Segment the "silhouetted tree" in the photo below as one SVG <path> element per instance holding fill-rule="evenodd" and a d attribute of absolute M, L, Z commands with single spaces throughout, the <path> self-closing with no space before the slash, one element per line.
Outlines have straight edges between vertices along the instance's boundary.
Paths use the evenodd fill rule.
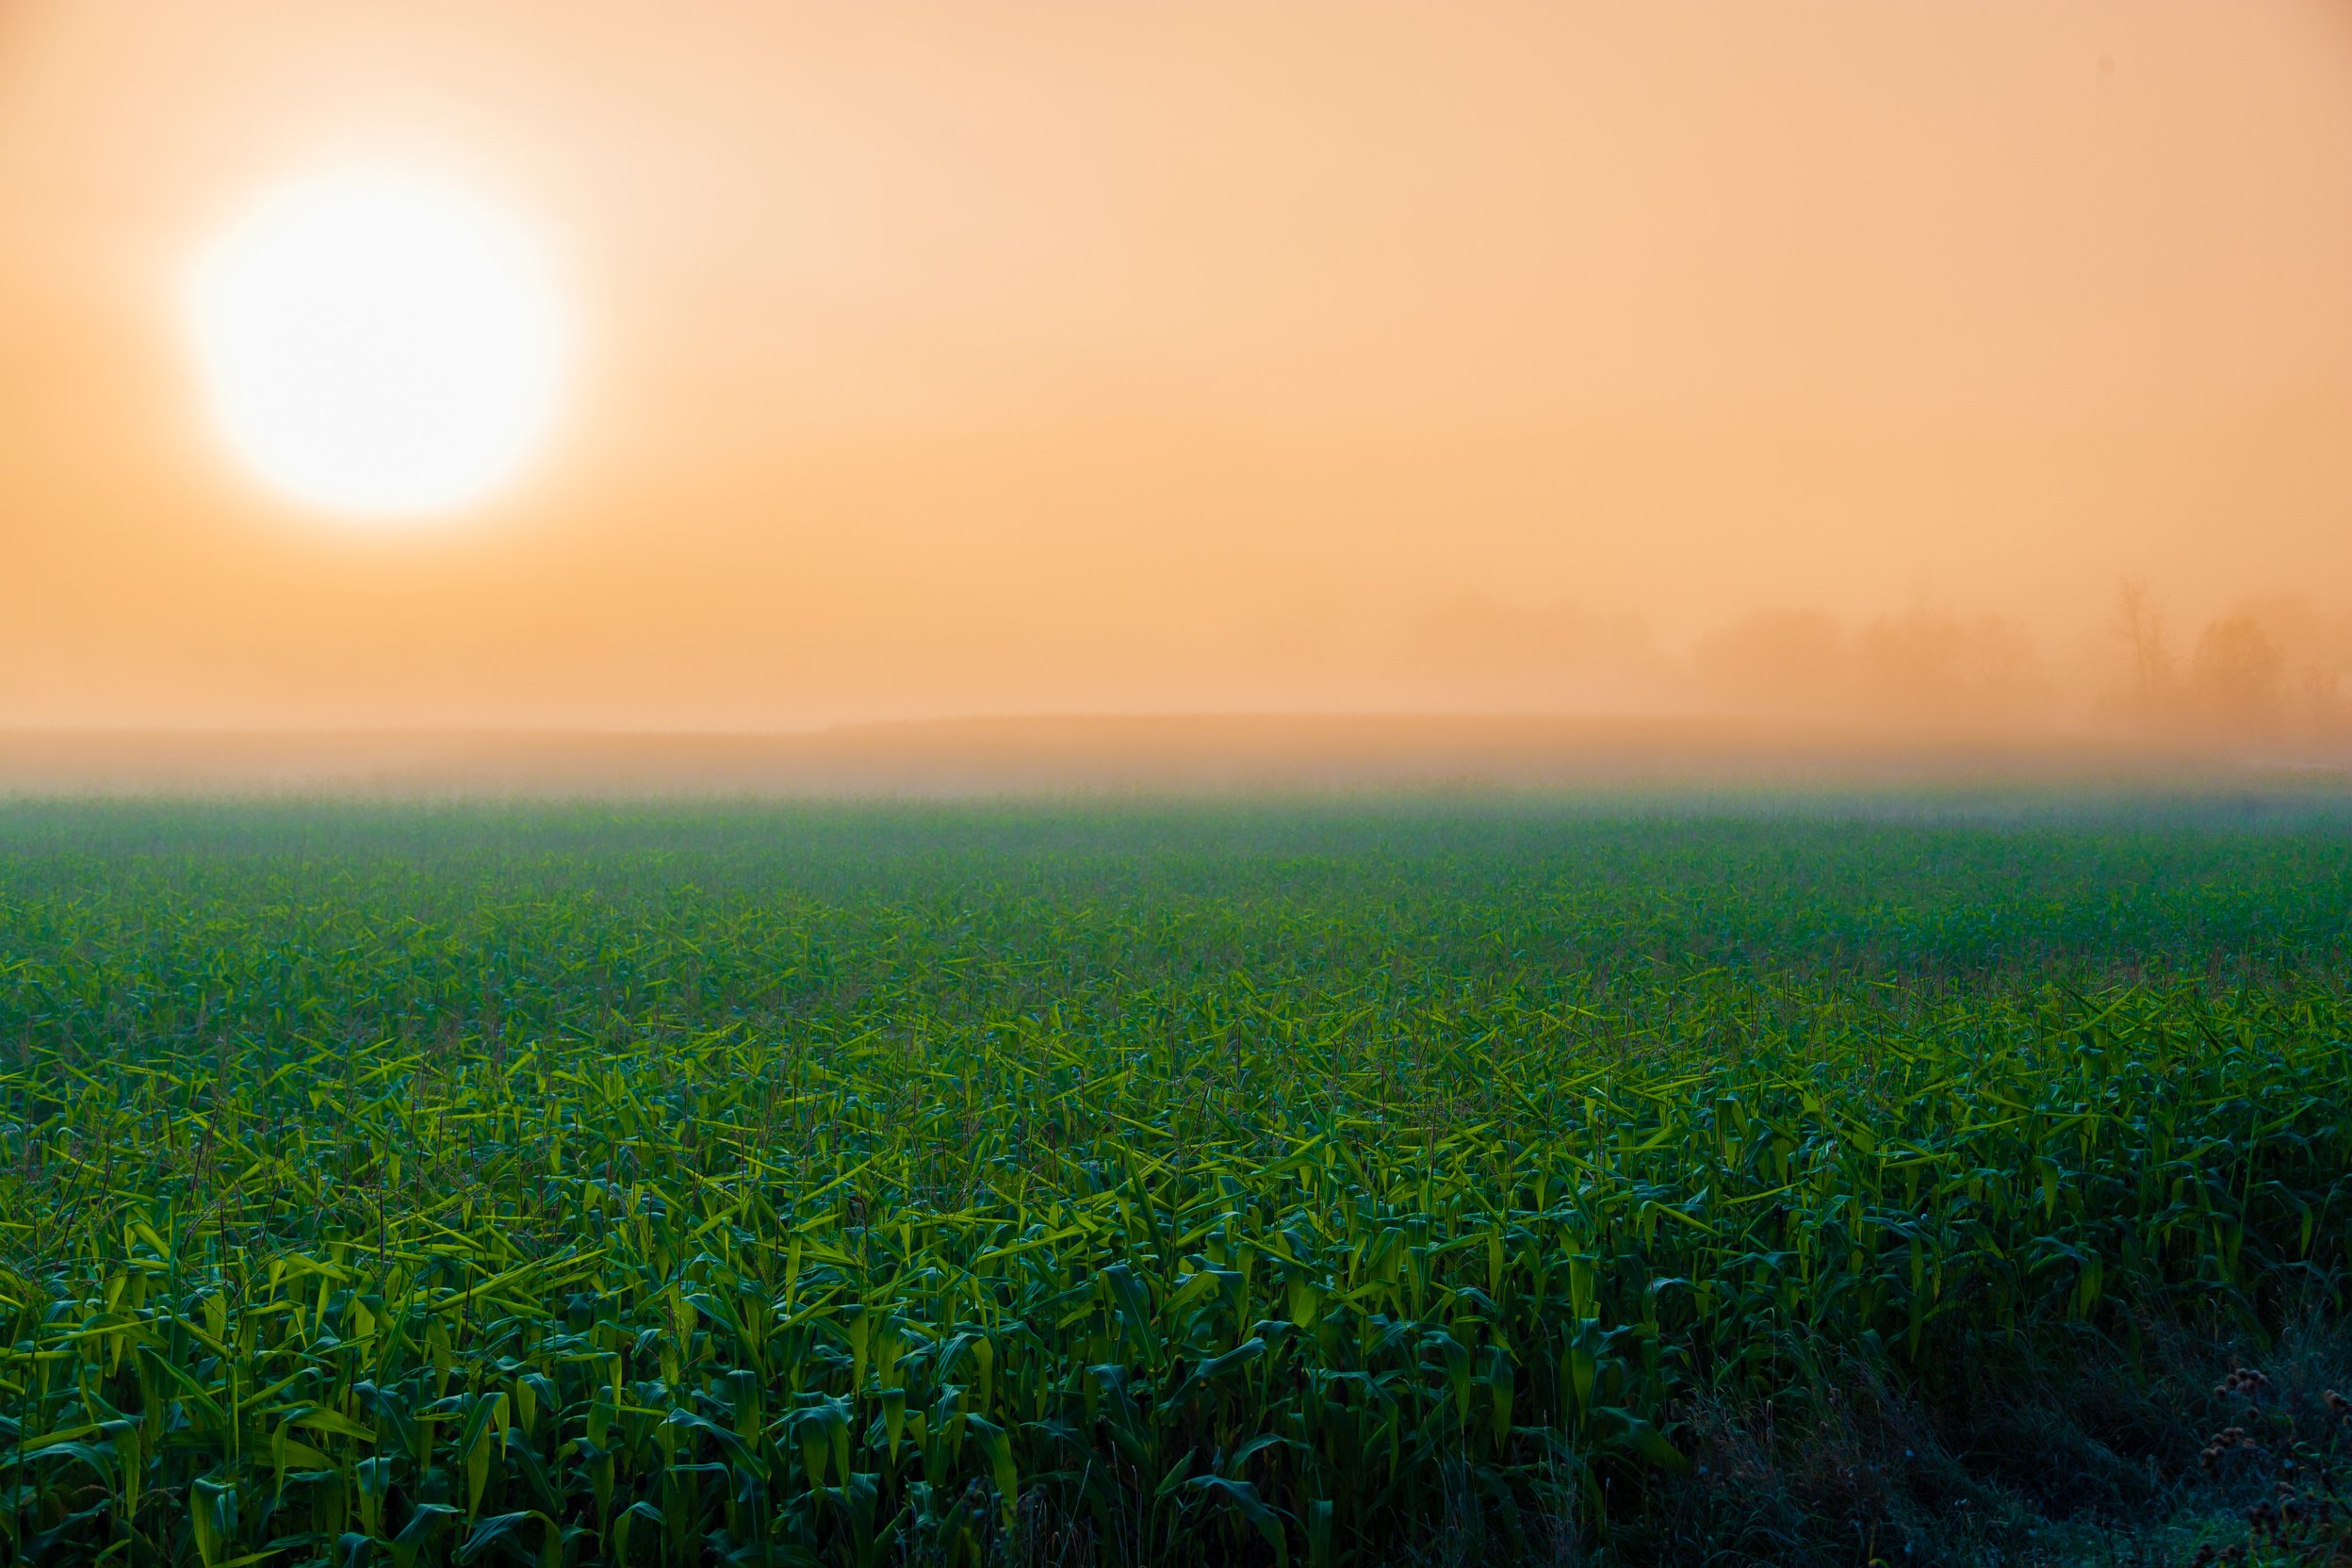
<path fill-rule="evenodd" d="M 2275 644 L 2253 615 L 2242 613 L 2216 620 L 2203 629 L 2189 664 L 2186 685 L 2192 705 L 2199 720 L 2220 732 L 2242 735 L 2265 734 L 2277 729 L 2282 714 L 2284 692 L 2284 662 Z"/>
<path fill-rule="evenodd" d="M 1985 718 L 2018 708 L 2045 685 L 2031 638 L 2017 622 L 1989 614 L 1962 619 L 1944 610 L 1921 606 L 1898 616 L 1884 617 L 1864 628 L 1854 640 L 1858 670 L 1865 694 L 1879 706 L 1917 719 Z"/>
<path fill-rule="evenodd" d="M 2157 722 L 2166 718 L 2177 703 L 2178 676 L 2163 612 L 2155 603 L 2145 580 L 2128 577 L 2118 584 L 2115 614 L 2110 626 L 2125 645 L 2130 659 L 2131 685 L 2120 705 L 2141 722 Z"/>

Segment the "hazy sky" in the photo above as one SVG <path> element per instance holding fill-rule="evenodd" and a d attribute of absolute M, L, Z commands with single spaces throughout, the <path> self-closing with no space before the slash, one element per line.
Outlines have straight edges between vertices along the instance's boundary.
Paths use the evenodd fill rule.
<path fill-rule="evenodd" d="M 456 722 L 727 727 L 949 712 L 1314 707 L 1563 707 L 1603 699 L 1520 676 L 1489 617 L 1598 616 L 1577 637 L 1673 647 L 1744 610 L 1795 604 L 1857 618 L 1925 598 L 2022 617 L 2063 655 L 2129 571 L 2193 619 L 2250 593 L 2296 590 L 2337 606 L 2352 580 L 2352 14 L 2323 0 L 1767 4 L 873 5 L 0 0 L 0 723 L 352 725 Z M 355 158 L 447 173 L 541 235 L 578 323 L 580 354 L 557 436 L 516 485 L 486 506 L 402 531 L 357 530 L 280 499 L 241 469 L 205 418 L 180 305 L 191 256 L 259 188 Z"/>

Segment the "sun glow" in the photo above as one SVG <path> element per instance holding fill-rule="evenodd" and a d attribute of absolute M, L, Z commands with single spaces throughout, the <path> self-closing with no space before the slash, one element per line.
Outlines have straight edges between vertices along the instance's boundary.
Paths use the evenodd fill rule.
<path fill-rule="evenodd" d="M 269 484 L 303 502 L 354 517 L 399 518 L 446 513 L 482 499 L 514 476 L 543 439 L 555 415 L 566 354 L 565 320 L 543 262 L 523 226 L 495 207 L 446 184 L 400 175 L 345 173 L 286 185 L 263 196 L 204 250 L 194 270 L 188 302 L 199 360 L 215 418 L 236 452 Z"/>

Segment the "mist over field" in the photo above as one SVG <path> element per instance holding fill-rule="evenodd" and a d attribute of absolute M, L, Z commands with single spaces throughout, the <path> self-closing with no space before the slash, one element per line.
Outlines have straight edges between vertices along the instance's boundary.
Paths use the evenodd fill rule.
<path fill-rule="evenodd" d="M 1564 796 L 1637 809 L 1646 796 L 1667 811 L 1700 799 L 1781 810 L 1808 801 L 2066 796 L 2302 803 L 2333 799 L 2352 781 L 2352 762 L 2329 748 L 2222 745 L 2135 734 L 2076 739 L 1936 725 L 1849 723 L 1782 717 L 1739 720 L 1274 714 L 950 720 L 837 727 L 787 735 L 466 730 L 226 731 L 16 730 L 0 737 L 0 797 L 288 795 L 352 798 L 1037 798 L 1425 794 Z"/>

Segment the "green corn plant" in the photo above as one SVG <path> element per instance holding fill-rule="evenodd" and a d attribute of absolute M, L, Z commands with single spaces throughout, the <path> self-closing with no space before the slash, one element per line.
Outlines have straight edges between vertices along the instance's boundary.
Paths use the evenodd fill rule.
<path fill-rule="evenodd" d="M 1674 1413 L 1687 1396 L 1764 1396 L 1823 1348 L 1873 1357 L 1929 1394 L 1976 1346 L 2215 1303 L 2253 1323 L 2341 1267 L 2352 1142 L 2342 952 L 2352 852 L 2331 829 L 2263 837 L 2122 817 L 2044 826 L 1377 803 L 1354 806 L 522 808 L 13 805 L 0 822 L 0 1555 L 190 1564 L 986 1562 L 1055 1530 L 1109 1559 L 1375 1562 L 1468 1491 L 1510 1530 L 1565 1510 L 1604 1529 L 1606 1502 L 1680 1464 Z"/>

